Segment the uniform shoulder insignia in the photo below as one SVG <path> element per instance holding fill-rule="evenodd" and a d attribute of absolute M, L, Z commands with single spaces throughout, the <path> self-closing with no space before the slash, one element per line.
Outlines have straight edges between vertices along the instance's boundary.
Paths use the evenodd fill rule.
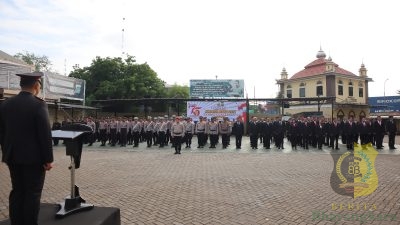
<path fill-rule="evenodd" d="M 35 98 L 41 101 L 45 101 L 43 99 L 36 96 L 35 97 Z"/>

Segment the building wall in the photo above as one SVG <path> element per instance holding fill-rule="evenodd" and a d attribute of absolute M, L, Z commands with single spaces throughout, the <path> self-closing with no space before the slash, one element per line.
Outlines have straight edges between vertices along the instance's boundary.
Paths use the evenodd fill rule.
<path fill-rule="evenodd" d="M 317 97 L 317 93 L 316 89 L 318 81 L 322 82 L 322 87 L 323 89 L 321 97 L 337 96 L 336 102 L 341 103 L 348 103 L 367 104 L 367 88 L 366 81 L 361 79 L 348 78 L 343 76 L 315 76 L 307 79 L 287 80 L 283 82 L 283 92 L 285 97 L 287 98 L 288 85 L 292 86 L 291 87 L 292 93 L 292 98 L 300 98 L 300 86 L 302 83 L 305 84 L 305 97 Z M 339 81 L 342 81 L 343 85 L 343 94 L 339 96 Z M 353 90 L 353 96 L 349 96 L 349 92 L 350 82 L 352 82 Z M 359 92 L 360 84 L 362 85 L 363 93 L 362 97 L 359 96 Z"/>
<path fill-rule="evenodd" d="M 367 89 L 366 82 L 365 80 L 343 77 L 345 76 L 337 76 L 335 77 L 335 81 L 336 91 L 335 89 L 337 100 L 336 98 L 336 102 L 356 103 L 361 104 L 367 104 Z M 339 81 L 343 81 L 343 95 L 339 95 L 339 90 L 338 85 L 339 87 Z M 350 82 L 352 82 L 353 90 L 353 97 L 349 96 L 349 92 Z M 363 96 L 359 98 L 359 93 L 360 83 L 362 86 L 363 92 Z"/>
<path fill-rule="evenodd" d="M 345 105 L 345 106 L 334 104 L 333 107 L 333 111 L 332 109 L 332 105 L 330 104 L 321 104 L 320 108 L 320 112 L 322 112 L 323 117 L 328 118 L 339 118 L 348 119 L 351 115 L 354 119 L 359 120 L 363 117 L 369 117 L 369 110 L 368 106 L 358 106 L 354 107 L 349 105 Z M 293 115 L 305 112 L 317 112 L 318 108 L 317 104 L 312 104 L 314 105 L 297 105 L 293 106 L 293 105 L 288 108 L 284 108 L 285 115 Z"/>
<path fill-rule="evenodd" d="M 321 82 L 322 88 L 322 95 L 319 97 L 325 97 L 336 96 L 336 100 L 332 110 L 332 106 L 330 103 L 321 105 L 320 110 L 325 118 L 339 118 L 341 117 L 346 119 L 352 116 L 357 120 L 365 116 L 369 117 L 369 109 L 367 105 L 367 81 L 362 78 L 341 76 L 333 73 L 326 74 L 302 79 L 290 80 L 283 80 L 282 84 L 284 96 L 287 98 L 288 85 L 291 85 L 292 94 L 292 98 L 300 98 L 300 85 L 301 83 L 305 84 L 305 97 L 317 97 L 317 82 Z M 304 112 L 318 112 L 318 104 L 309 105 L 303 104 L 301 105 L 292 105 L 288 108 L 284 109 L 284 113 L 287 115 L 292 115 Z M 353 96 L 349 96 L 349 83 L 353 82 Z M 342 81 L 343 90 L 343 94 L 339 96 L 339 81 Z M 363 96 L 359 98 L 359 92 L 360 82 L 363 89 Z"/>

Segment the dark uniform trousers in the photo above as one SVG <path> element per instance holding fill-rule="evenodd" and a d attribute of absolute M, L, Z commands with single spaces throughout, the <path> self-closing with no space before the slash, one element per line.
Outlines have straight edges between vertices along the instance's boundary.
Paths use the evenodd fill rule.
<path fill-rule="evenodd" d="M 226 148 L 228 146 L 229 142 L 229 138 L 228 134 L 221 134 L 223 148 Z"/>
<path fill-rule="evenodd" d="M 160 131 L 158 135 L 160 136 L 158 136 L 159 140 L 159 147 L 164 147 L 165 143 L 166 136 L 166 132 L 162 131 Z"/>
<path fill-rule="evenodd" d="M 205 141 L 206 139 L 204 131 L 200 132 L 197 133 L 198 143 L 198 147 L 204 147 L 206 141 Z"/>
<path fill-rule="evenodd" d="M 121 128 L 120 135 L 120 145 L 122 146 L 126 146 L 127 142 L 127 128 Z"/>
<path fill-rule="evenodd" d="M 147 147 L 151 147 L 153 143 L 153 138 L 152 140 L 153 132 L 151 131 L 146 131 L 146 137 Z"/>
<path fill-rule="evenodd" d="M 186 147 L 191 147 L 193 134 L 191 132 L 187 132 L 186 131 L 185 136 Z"/>
<path fill-rule="evenodd" d="M 116 146 L 115 145 L 117 141 L 117 130 L 116 128 L 112 128 L 111 130 L 110 128 L 110 137 L 112 146 Z"/>
<path fill-rule="evenodd" d="M 130 129 L 128 129 L 127 139 L 127 143 L 128 145 L 132 145 L 133 143 L 133 137 L 132 130 Z"/>
<path fill-rule="evenodd" d="M 105 146 L 107 140 L 107 136 L 106 129 L 99 129 L 100 135 L 101 145 L 104 146 Z"/>
<path fill-rule="evenodd" d="M 12 190 L 9 197 L 10 206 L 9 207 L 10 215 L 9 215 L 13 225 L 37 225 L 36 221 L 38 221 L 38 215 L 40 208 L 40 200 L 45 178 L 45 171 L 43 165 L 39 164 L 29 165 L 18 165 L 10 164 L 8 165 L 10 172 L 12 186 Z"/>
<path fill-rule="evenodd" d="M 138 131 L 134 131 L 133 133 L 134 147 L 138 147 L 139 146 L 140 138 L 140 132 Z"/>
<path fill-rule="evenodd" d="M 181 150 L 182 138 L 182 136 L 174 136 L 173 139 L 174 142 L 173 142 L 175 150 L 175 154 L 180 154 Z"/>

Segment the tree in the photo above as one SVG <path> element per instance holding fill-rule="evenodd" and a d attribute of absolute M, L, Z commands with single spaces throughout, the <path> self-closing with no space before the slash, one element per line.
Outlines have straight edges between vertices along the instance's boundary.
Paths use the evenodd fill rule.
<path fill-rule="evenodd" d="M 185 85 L 183 86 L 178 85 L 175 83 L 174 85 L 167 89 L 166 97 L 167 96 L 169 98 L 189 98 L 189 87 Z"/>
<path fill-rule="evenodd" d="M 177 85 L 175 82 L 175 84 L 168 88 L 167 87 L 167 92 L 166 94 L 167 98 L 189 98 L 189 94 L 190 90 L 188 86 L 183 86 Z M 186 103 L 185 102 L 181 102 L 179 103 L 175 102 L 175 103 L 171 105 L 176 111 L 184 111 L 186 107 Z"/>
<path fill-rule="evenodd" d="M 109 99 L 129 99 L 152 98 L 157 98 L 165 96 L 165 82 L 158 78 L 157 74 L 147 63 L 141 64 L 137 64 L 133 56 L 128 56 L 124 61 L 121 57 L 113 58 L 108 57 L 106 58 L 96 57 L 92 62 L 90 66 L 82 68 L 76 67 L 74 69 L 68 76 L 86 80 L 86 91 L 87 101 Z"/>
<path fill-rule="evenodd" d="M 23 52 L 25 53 L 18 53 L 15 55 L 13 56 L 25 62 L 30 65 L 34 65 L 35 67 L 35 71 L 50 71 L 52 63 L 51 62 L 48 58 L 48 57 L 44 55 L 42 56 L 38 56 L 33 53 L 31 53 L 27 51 Z"/>

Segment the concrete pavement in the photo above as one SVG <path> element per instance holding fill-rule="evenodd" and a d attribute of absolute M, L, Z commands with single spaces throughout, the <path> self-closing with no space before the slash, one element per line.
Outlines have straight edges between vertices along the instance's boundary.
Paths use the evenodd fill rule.
<path fill-rule="evenodd" d="M 125 147 L 99 147 L 99 142 L 90 147 L 84 146 L 81 167 L 77 171 L 76 182 L 80 189 L 81 196 L 89 203 L 99 206 L 117 207 L 121 209 L 121 224 L 280 224 L 336 224 L 360 224 L 360 219 L 366 224 L 400 224 L 400 196 L 399 192 L 400 182 L 400 148 L 391 152 L 385 143 L 385 150 L 380 151 L 375 163 L 379 181 L 378 189 L 370 195 L 354 199 L 334 193 L 330 185 L 330 178 L 334 165 L 329 148 L 292 151 L 287 142 L 284 150 L 273 149 L 269 150 L 251 150 L 248 137 L 244 137 L 242 149 L 236 150 L 234 146 L 234 139 L 231 137 L 231 146 L 223 150 L 221 144 L 215 149 L 182 148 L 182 155 L 174 155 L 171 147 L 160 149 L 155 146 L 148 148 L 142 142 L 139 148 Z M 41 202 L 54 203 L 62 201 L 69 193 L 69 158 L 65 154 L 65 146 L 59 146 L 54 148 L 55 158 L 55 167 L 47 175 Z M 5 164 L 0 164 L 0 221 L 8 218 L 8 196 L 10 189 L 9 173 Z M 347 152 L 342 144 L 339 153 Z M 342 209 L 338 209 L 337 205 L 343 205 Z"/>

